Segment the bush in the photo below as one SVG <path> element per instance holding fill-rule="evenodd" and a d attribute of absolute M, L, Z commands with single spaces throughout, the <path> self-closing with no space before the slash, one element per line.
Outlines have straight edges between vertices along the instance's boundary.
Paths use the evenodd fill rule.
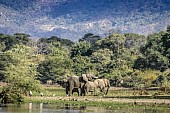
<path fill-rule="evenodd" d="M 20 92 L 18 88 L 12 87 L 14 86 L 10 87 L 12 86 L 10 85 L 3 87 L 3 89 L 1 93 L 0 92 L 1 103 L 6 103 L 4 104 L 9 103 L 20 103 L 24 101 L 24 99 Z"/>

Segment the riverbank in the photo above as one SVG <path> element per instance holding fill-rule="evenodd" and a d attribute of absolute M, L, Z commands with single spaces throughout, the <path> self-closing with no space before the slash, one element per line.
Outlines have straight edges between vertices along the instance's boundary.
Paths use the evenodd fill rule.
<path fill-rule="evenodd" d="M 113 98 L 98 96 L 94 96 L 78 97 L 79 96 L 69 97 L 60 96 L 52 97 L 42 97 L 36 96 L 34 97 L 26 98 L 26 101 L 29 102 L 35 102 L 52 103 L 67 103 L 82 104 L 86 104 L 94 106 L 96 106 L 92 104 L 97 104 L 99 106 L 109 106 L 117 104 L 127 104 L 132 105 L 136 106 L 134 105 L 147 106 L 165 106 L 169 108 L 170 108 L 170 100 L 168 99 L 137 99 L 121 98 Z"/>

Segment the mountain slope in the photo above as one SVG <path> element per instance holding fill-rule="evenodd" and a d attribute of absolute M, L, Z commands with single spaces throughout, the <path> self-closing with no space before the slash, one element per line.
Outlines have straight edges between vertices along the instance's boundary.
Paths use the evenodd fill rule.
<path fill-rule="evenodd" d="M 142 34 L 147 34 L 160 31 L 161 30 L 165 30 L 166 26 L 170 23 L 170 0 L 89 0 L 91 1 L 85 0 L 23 0 L 0 0 L 0 19 L 2 20 L 0 23 L 0 33 L 12 34 L 18 32 L 26 33 L 34 37 L 49 37 L 53 35 L 58 36 L 62 38 L 67 38 L 75 41 L 82 37 L 86 33 L 91 32 L 95 34 L 98 34 L 102 36 L 107 35 L 111 31 L 118 31 L 122 33 L 130 32 Z"/>

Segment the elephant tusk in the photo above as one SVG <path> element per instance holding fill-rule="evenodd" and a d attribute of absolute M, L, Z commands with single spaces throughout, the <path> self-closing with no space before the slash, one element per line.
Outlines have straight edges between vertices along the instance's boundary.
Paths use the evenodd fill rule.
<path fill-rule="evenodd" d="M 97 79 L 99 78 L 95 76 L 91 76 L 93 77 L 92 78 Z"/>

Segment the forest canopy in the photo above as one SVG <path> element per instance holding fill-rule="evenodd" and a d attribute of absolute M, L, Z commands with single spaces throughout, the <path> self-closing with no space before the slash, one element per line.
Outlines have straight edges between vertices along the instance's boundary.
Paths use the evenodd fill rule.
<path fill-rule="evenodd" d="M 147 36 L 131 33 L 121 34 L 113 33 L 108 36 L 103 38 L 99 36 L 92 33 L 88 33 L 83 36 L 78 42 L 74 42 L 70 40 L 61 38 L 54 36 L 47 38 L 31 39 L 28 34 L 19 33 L 13 34 L 15 35 L 0 34 L 0 81 L 11 83 L 15 83 L 16 82 L 22 86 L 23 86 L 29 83 L 33 84 L 36 83 L 46 83 L 49 79 L 56 83 L 72 75 L 77 75 L 79 76 L 84 73 L 90 73 L 94 74 L 99 77 L 109 78 L 112 86 L 137 87 L 142 84 L 146 87 L 157 86 L 163 86 L 166 81 L 170 81 L 170 74 L 169 70 L 170 66 L 170 26 L 168 26 L 166 31 L 162 31 L 158 33 L 154 33 Z M 33 86 L 30 85 L 29 88 L 34 89 L 37 85 Z"/>

